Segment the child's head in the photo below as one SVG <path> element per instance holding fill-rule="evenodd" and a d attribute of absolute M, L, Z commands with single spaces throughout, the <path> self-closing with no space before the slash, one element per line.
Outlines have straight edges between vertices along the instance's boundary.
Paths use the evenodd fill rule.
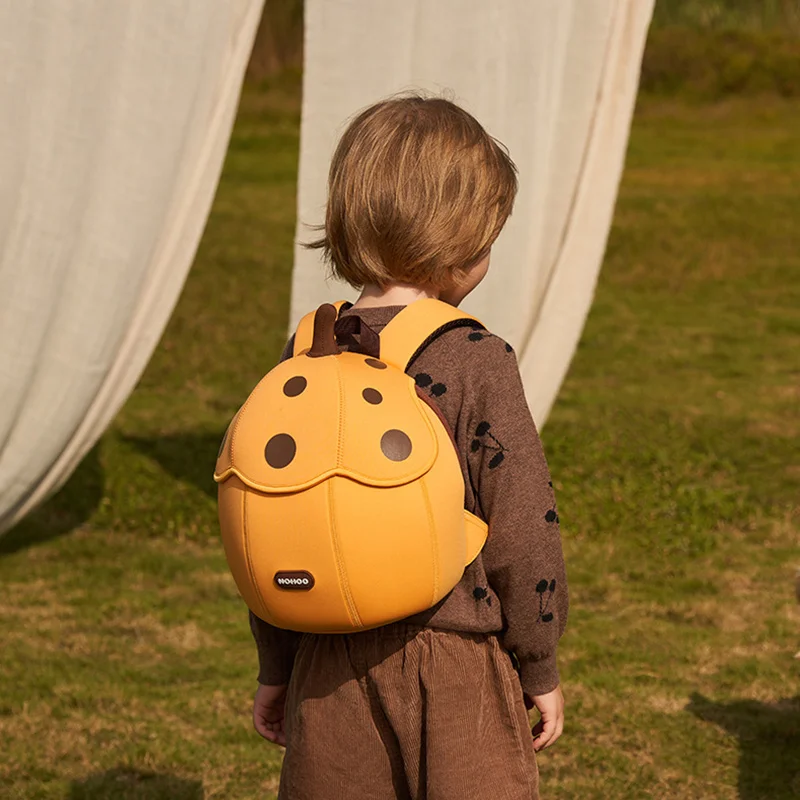
<path fill-rule="evenodd" d="M 468 281 L 467 274 L 477 264 L 484 272 L 488 253 L 511 212 L 517 188 L 516 169 L 505 149 L 467 112 L 446 99 L 404 95 L 382 101 L 364 110 L 351 122 L 337 146 L 330 169 L 324 237 L 308 246 L 322 248 L 334 275 L 357 288 L 367 285 L 407 284 L 444 290 Z"/>

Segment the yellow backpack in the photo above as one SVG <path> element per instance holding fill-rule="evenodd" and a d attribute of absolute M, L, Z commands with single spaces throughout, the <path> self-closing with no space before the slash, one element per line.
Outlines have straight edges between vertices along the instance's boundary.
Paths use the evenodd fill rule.
<path fill-rule="evenodd" d="M 322 633 L 347 633 L 387 624 L 430 608 L 451 591 L 482 548 L 487 535 L 487 524 L 464 509 L 464 482 L 453 438 L 444 418 L 404 369 L 442 331 L 460 325 L 481 326 L 474 318 L 439 300 L 423 299 L 403 308 L 378 335 L 355 315 L 336 320 L 343 303 L 326 304 L 302 319 L 295 336 L 293 357 L 277 365 L 258 384 L 232 420 L 221 445 L 214 476 L 218 486 L 219 517 L 225 553 L 237 587 L 250 609 L 261 619 L 287 630 Z M 341 352 L 336 336 L 359 348 Z"/>

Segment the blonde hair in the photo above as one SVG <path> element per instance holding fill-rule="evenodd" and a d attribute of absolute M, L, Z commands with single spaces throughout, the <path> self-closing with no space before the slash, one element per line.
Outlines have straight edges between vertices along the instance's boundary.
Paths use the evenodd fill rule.
<path fill-rule="evenodd" d="M 363 110 L 351 122 L 338 143 L 329 172 L 327 210 L 322 237 L 304 246 L 321 249 L 333 275 L 359 289 L 367 283 L 382 285 L 392 282 L 443 287 L 462 278 L 468 269 L 485 257 L 511 213 L 517 189 L 517 170 L 505 147 L 488 134 L 473 116 L 449 100 L 412 94 L 392 97 Z"/>

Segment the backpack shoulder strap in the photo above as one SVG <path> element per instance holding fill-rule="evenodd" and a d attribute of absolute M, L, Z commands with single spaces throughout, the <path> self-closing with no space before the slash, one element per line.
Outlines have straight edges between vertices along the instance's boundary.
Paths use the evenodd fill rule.
<path fill-rule="evenodd" d="M 427 298 L 413 302 L 400 311 L 383 329 L 380 334 L 380 355 L 381 359 L 404 371 L 413 360 L 440 334 L 453 327 L 466 326 L 477 328 L 484 327 L 478 319 L 445 302 L 431 298 Z"/>
<path fill-rule="evenodd" d="M 298 356 L 311 347 L 313 338 L 314 322 L 316 310 L 306 314 L 299 323 L 295 334 L 293 352 L 293 356 Z M 338 314 L 344 305 L 352 305 L 346 301 L 338 301 L 333 304 Z"/>

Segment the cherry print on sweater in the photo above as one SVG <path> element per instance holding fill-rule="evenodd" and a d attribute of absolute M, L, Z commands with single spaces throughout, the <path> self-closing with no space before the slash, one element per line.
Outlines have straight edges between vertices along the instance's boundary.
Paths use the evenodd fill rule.
<path fill-rule="evenodd" d="M 471 445 L 471 452 L 475 453 L 482 449 L 487 450 L 495 451 L 488 464 L 489 469 L 494 469 L 504 462 L 505 456 L 506 448 L 491 432 L 491 423 L 484 421 L 478 424 L 475 431 L 475 438 L 473 438 Z"/>
<path fill-rule="evenodd" d="M 545 515 L 545 521 L 549 523 L 558 523 L 560 520 L 555 508 L 548 510 Z"/>
<path fill-rule="evenodd" d="M 431 397 L 440 397 L 448 390 L 445 384 L 438 382 L 434 382 L 432 376 L 426 373 L 420 373 L 415 376 L 415 381 L 417 386 L 423 389 L 427 389 Z"/>
<path fill-rule="evenodd" d="M 545 623 L 551 622 L 554 618 L 554 614 L 548 610 L 555 591 L 556 585 L 556 579 L 552 578 L 549 582 L 545 579 L 540 580 L 536 586 L 536 591 L 539 596 L 539 609 L 538 620 Z M 545 593 L 547 593 L 547 597 L 545 599 Z"/>
<path fill-rule="evenodd" d="M 492 597 L 489 592 L 487 587 L 476 587 L 473 591 L 473 596 L 476 601 L 484 600 L 488 606 L 492 606 Z"/>
<path fill-rule="evenodd" d="M 493 338 L 500 338 L 485 330 L 471 331 L 467 337 L 468 341 L 476 343 Z M 508 342 L 504 342 L 505 351 L 508 353 L 514 352 L 512 347 Z"/>

